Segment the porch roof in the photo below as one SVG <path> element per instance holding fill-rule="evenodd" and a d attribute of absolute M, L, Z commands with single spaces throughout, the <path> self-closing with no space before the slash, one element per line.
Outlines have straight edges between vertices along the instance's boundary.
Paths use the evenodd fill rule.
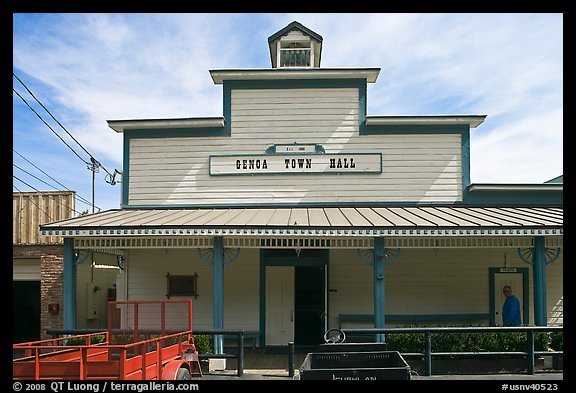
<path fill-rule="evenodd" d="M 357 207 L 291 207 L 219 208 L 162 208 L 140 209 L 114 209 L 46 224 L 40 226 L 41 234 L 47 236 L 57 235 L 66 237 L 151 236 L 165 235 L 178 236 L 371 236 L 435 236 L 522 235 L 529 236 L 540 235 L 563 236 L 563 207 L 499 207 L 477 206 L 415 206 Z"/>

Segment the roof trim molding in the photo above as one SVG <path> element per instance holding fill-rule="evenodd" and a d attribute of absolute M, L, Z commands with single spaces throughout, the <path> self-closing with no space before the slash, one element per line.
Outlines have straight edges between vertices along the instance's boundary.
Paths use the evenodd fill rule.
<path fill-rule="evenodd" d="M 130 130 L 154 130 L 158 129 L 199 128 L 223 128 L 225 125 L 224 117 L 209 117 L 205 118 L 183 118 L 161 119 L 144 119 L 122 120 L 107 120 L 108 126 L 118 133 Z"/>
<path fill-rule="evenodd" d="M 478 183 L 474 184 L 469 184 L 469 191 L 563 191 L 563 184 L 554 183 L 532 184 L 500 184 L 486 183 L 484 184 Z"/>
<path fill-rule="evenodd" d="M 216 236 L 265 237 L 299 237 L 303 236 L 320 237 L 432 237 L 439 236 L 443 237 L 482 236 L 563 236 L 563 228 L 531 229 L 515 229 L 511 228 L 503 229 L 388 229 L 260 229 L 238 228 L 213 228 L 209 227 L 201 228 L 173 229 L 152 228 L 143 229 L 129 229 L 123 228 L 101 229 L 90 229 L 42 230 L 41 235 L 46 236 L 81 237 L 165 237 Z"/>
<path fill-rule="evenodd" d="M 477 127 L 484 122 L 487 116 L 485 115 L 433 115 L 429 116 L 366 116 L 366 126 L 398 125 L 451 125 L 466 124 L 473 128 Z"/>
<path fill-rule="evenodd" d="M 381 68 L 327 68 L 305 69 L 278 69 L 243 69 L 211 70 L 209 71 L 215 84 L 223 84 L 224 81 L 233 80 L 287 80 L 310 79 L 366 79 L 368 83 L 375 83 Z"/>

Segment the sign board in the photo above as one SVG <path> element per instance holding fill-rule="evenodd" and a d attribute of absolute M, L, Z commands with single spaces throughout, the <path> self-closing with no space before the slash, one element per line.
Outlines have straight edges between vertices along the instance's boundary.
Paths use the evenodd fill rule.
<path fill-rule="evenodd" d="M 317 145 L 313 144 L 292 144 L 288 145 L 274 145 L 275 153 L 315 153 Z"/>
<path fill-rule="evenodd" d="M 382 173 L 382 153 L 306 153 L 291 152 L 289 153 L 243 155 L 210 155 L 209 160 L 209 172 L 211 176 L 226 175 L 257 175 L 280 174 L 333 174 L 356 173 Z M 276 149 L 283 152 L 285 148 L 298 148 L 311 149 L 315 145 L 277 145 Z"/>

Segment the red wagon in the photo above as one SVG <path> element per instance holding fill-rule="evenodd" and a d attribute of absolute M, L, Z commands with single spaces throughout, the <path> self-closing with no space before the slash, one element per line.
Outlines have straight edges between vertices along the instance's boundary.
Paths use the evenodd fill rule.
<path fill-rule="evenodd" d="M 102 332 L 23 343 L 13 344 L 13 379 L 89 380 L 179 380 L 203 376 L 192 332 L 192 300 L 160 300 L 158 301 L 109 301 L 108 306 L 108 329 Z"/>

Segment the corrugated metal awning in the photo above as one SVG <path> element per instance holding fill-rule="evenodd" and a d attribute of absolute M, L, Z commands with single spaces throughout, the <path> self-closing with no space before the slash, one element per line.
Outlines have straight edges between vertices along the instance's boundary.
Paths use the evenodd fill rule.
<path fill-rule="evenodd" d="M 277 208 L 271 207 L 251 208 L 179 209 L 115 209 L 47 224 L 41 226 L 41 235 L 58 235 L 68 237 L 99 236 L 127 236 L 172 235 L 196 236 L 200 235 L 239 236 L 304 236 L 406 236 L 533 235 L 563 235 L 563 208 L 549 207 L 507 207 L 399 206 L 395 207 L 339 207 Z"/>

